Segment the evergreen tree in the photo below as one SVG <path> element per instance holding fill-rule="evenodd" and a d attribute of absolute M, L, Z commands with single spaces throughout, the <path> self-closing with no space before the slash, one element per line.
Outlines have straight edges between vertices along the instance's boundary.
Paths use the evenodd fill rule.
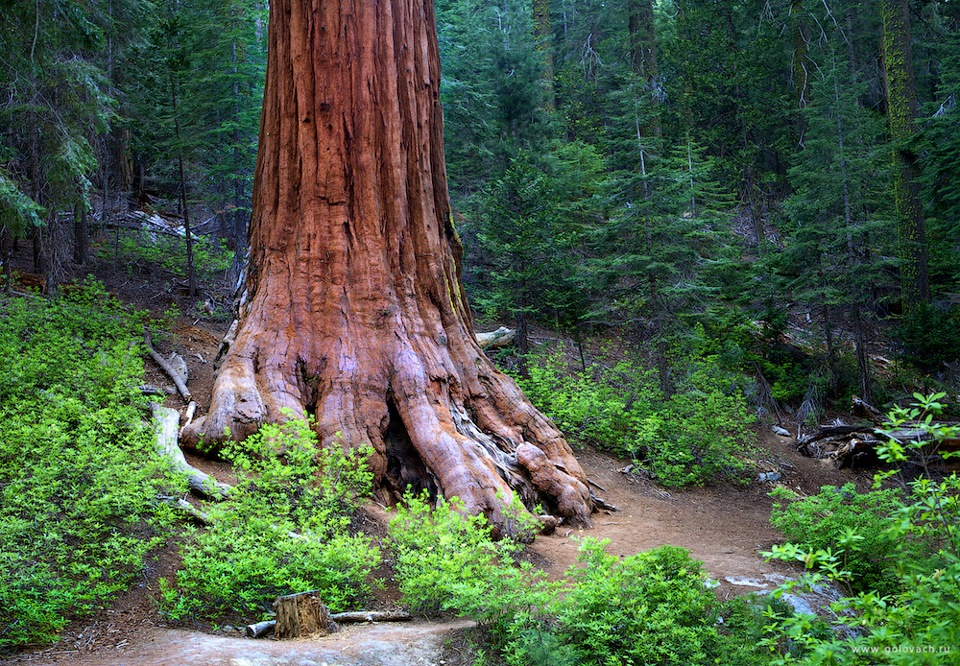
<path fill-rule="evenodd" d="M 853 329 L 859 377 L 858 390 L 866 400 L 871 393 L 865 320 L 873 310 L 871 290 L 884 282 L 883 242 L 890 234 L 890 219 L 883 200 L 887 189 L 881 150 L 884 146 L 881 119 L 859 104 L 865 86 L 850 84 L 842 66 L 834 66 L 811 85 L 811 98 L 804 112 L 807 127 L 804 148 L 789 173 L 794 192 L 784 203 L 791 222 L 789 235 L 778 259 L 787 292 L 795 299 L 808 305 L 820 323 L 825 349 L 825 360 L 834 391 L 838 388 L 836 328 L 844 322 Z"/>
<path fill-rule="evenodd" d="M 0 123 L 5 129 L 0 147 L 0 229 L 8 277 L 11 240 L 29 232 L 33 235 L 35 269 L 45 272 L 50 292 L 63 277 L 69 253 L 71 231 L 66 222 L 66 215 L 75 211 L 83 213 L 91 206 L 92 178 L 96 168 L 95 137 L 106 132 L 112 119 L 114 102 L 108 80 L 97 60 L 116 31 L 115 18 L 141 16 L 146 5 L 138 0 L 116 0 L 116 13 L 110 0 L 80 3 L 69 0 L 40 0 L 34 3 L 3 2 L 4 29 L 0 34 L 0 48 L 6 56 L 0 61 L 0 87 L 4 101 L 0 111 Z"/>

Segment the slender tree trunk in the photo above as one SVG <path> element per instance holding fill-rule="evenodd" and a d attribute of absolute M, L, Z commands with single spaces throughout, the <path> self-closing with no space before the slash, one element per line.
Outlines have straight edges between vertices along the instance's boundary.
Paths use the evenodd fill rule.
<path fill-rule="evenodd" d="M 0 227 L 0 252 L 2 252 L 4 273 L 5 291 L 10 292 L 12 288 L 12 258 L 14 246 L 13 232 L 5 225 Z"/>
<path fill-rule="evenodd" d="M 916 131 L 916 88 L 913 65 L 908 1 L 904 0 L 884 0 L 881 4 L 883 23 L 883 54 L 889 126 L 894 148 L 894 196 L 898 220 L 899 252 L 901 280 L 901 296 L 904 309 L 909 310 L 920 302 L 930 300 L 925 223 L 917 182 L 920 172 L 918 160 L 908 143 Z"/>
<path fill-rule="evenodd" d="M 834 83 L 838 149 L 840 157 L 841 191 L 844 221 L 847 237 L 848 260 L 851 271 L 855 271 L 859 263 L 853 234 L 854 226 L 845 145 L 843 119 L 839 94 L 839 84 L 835 78 Z M 849 284 L 850 295 L 853 302 L 854 343 L 857 360 L 860 389 L 863 400 L 870 402 L 869 362 L 866 347 L 866 339 L 862 317 L 862 290 L 855 284 Z M 851 81 L 854 77 L 852 61 L 850 61 Z"/>
<path fill-rule="evenodd" d="M 804 16 L 804 0 L 792 0 L 790 17 L 792 26 L 793 54 L 793 75 L 798 107 L 802 109 L 807 106 L 809 101 L 811 78 L 811 73 L 808 66 L 809 55 L 808 53 L 809 29 Z"/>
<path fill-rule="evenodd" d="M 181 210 L 184 222 L 186 257 L 188 280 L 188 296 L 193 297 L 197 294 L 193 252 L 193 242 L 187 200 L 186 183 L 180 123 L 178 111 L 177 78 L 171 71 L 170 77 L 172 109 L 174 124 L 175 136 L 178 146 L 178 163 L 180 183 L 180 190 L 179 194 Z"/>
<path fill-rule="evenodd" d="M 545 108 L 552 111 L 555 107 L 554 72 L 552 41 L 552 33 L 550 17 L 550 0 L 532 0 L 535 48 L 540 52 L 543 70 L 542 77 L 545 89 Z"/>
<path fill-rule="evenodd" d="M 86 202 L 82 201 L 76 204 L 74 214 L 74 262 L 80 265 L 84 265 L 87 260 L 87 246 L 88 236 L 86 206 Z"/>
<path fill-rule="evenodd" d="M 223 440 L 225 428 L 241 439 L 267 421 L 312 414 L 324 445 L 373 446 L 370 465 L 388 494 L 414 487 L 461 498 L 470 511 L 486 513 L 496 524 L 503 524 L 503 509 L 515 492 L 529 508 L 537 504 L 574 522 L 588 523 L 592 503 L 583 472 L 561 434 L 483 354 L 476 342 L 461 280 L 461 249 L 452 225 L 443 156 L 439 61 L 432 2 L 415 0 L 342 0 L 272 0 L 266 83 L 250 230 L 251 258 L 237 319 L 228 334 L 208 413 L 183 430 L 185 445 Z"/>
<path fill-rule="evenodd" d="M 630 55 L 633 72 L 642 78 L 650 107 L 643 124 L 643 135 L 659 140 L 662 133 L 659 110 L 659 91 L 657 49 L 654 12 L 652 0 L 630 0 L 628 11 L 628 30 L 630 37 Z"/>

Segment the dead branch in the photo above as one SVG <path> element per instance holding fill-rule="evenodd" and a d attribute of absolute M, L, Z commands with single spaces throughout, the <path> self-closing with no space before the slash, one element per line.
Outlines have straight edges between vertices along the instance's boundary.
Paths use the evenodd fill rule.
<path fill-rule="evenodd" d="M 187 476 L 188 486 L 191 492 L 202 497 L 218 500 L 224 499 L 233 488 L 229 485 L 218 481 L 188 463 L 178 445 L 179 413 L 175 410 L 152 403 L 151 410 L 157 426 L 157 448 L 161 455 L 169 459 L 174 470 L 183 473 Z"/>
<path fill-rule="evenodd" d="M 208 514 L 199 509 L 180 497 L 175 497 L 162 495 L 157 498 L 175 509 L 178 512 L 187 516 L 199 524 L 205 526 L 209 526 L 213 523 Z"/>
<path fill-rule="evenodd" d="M 157 352 L 152 348 L 152 338 L 149 329 L 144 327 L 144 338 L 145 346 L 149 354 L 156 364 L 171 378 L 180 394 L 185 402 L 189 403 L 192 398 L 190 393 L 184 382 L 168 362 Z"/>
<path fill-rule="evenodd" d="M 475 336 L 479 345 L 482 349 L 493 348 L 502 348 L 514 343 L 516 336 L 516 331 L 505 327 L 501 327 L 494 331 L 486 333 L 476 333 Z"/>

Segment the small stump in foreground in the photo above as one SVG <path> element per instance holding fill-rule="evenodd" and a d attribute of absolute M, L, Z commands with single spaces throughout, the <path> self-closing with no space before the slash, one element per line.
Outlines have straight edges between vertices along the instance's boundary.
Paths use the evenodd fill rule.
<path fill-rule="evenodd" d="M 317 596 L 317 590 L 278 597 L 274 605 L 276 613 L 276 620 L 275 637 L 279 639 L 294 638 L 305 636 L 323 636 L 336 631 L 336 626 L 331 617 L 328 609 Z"/>

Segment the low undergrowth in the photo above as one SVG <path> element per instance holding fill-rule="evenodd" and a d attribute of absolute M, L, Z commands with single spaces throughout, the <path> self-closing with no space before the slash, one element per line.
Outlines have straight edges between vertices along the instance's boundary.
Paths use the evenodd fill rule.
<path fill-rule="evenodd" d="M 153 452 L 153 431 L 143 422 L 146 404 L 138 387 L 144 382 L 140 351 L 141 319 L 118 304 L 96 283 L 70 289 L 60 299 L 8 298 L 0 300 L 0 501 L 0 651 L 54 640 L 69 619 L 91 613 L 127 587 L 142 567 L 145 555 L 162 540 L 170 518 L 156 502 L 157 494 L 172 484 Z"/>
<path fill-rule="evenodd" d="M 364 462 L 373 449 L 367 448 L 346 452 L 339 447 L 321 448 L 309 421 L 291 419 L 280 425 L 269 424 L 243 442 L 228 444 L 222 453 L 233 465 L 239 481 L 227 500 L 207 508 L 213 525 L 205 529 L 189 529 L 181 546 L 182 566 L 174 582 L 162 581 L 161 610 L 173 620 L 195 617 L 214 619 L 232 614 L 247 619 L 259 618 L 278 595 L 315 590 L 333 612 L 346 610 L 370 595 L 370 572 L 380 564 L 380 551 L 366 535 L 350 532 L 351 517 L 370 493 L 373 476 Z"/>
<path fill-rule="evenodd" d="M 782 485 L 770 494 L 778 501 L 774 503 L 771 516 L 771 524 L 785 535 L 787 540 L 803 552 L 832 549 L 839 554 L 842 569 L 850 572 L 852 584 L 859 590 L 876 590 L 885 594 L 898 591 L 899 583 L 894 567 L 896 557 L 902 550 L 890 528 L 898 520 L 896 515 L 903 502 L 903 495 L 898 489 L 888 489 L 860 494 L 852 482 L 840 487 L 826 486 L 815 496 L 803 497 Z"/>
<path fill-rule="evenodd" d="M 562 581 L 549 582 L 543 572 L 516 558 L 520 545 L 508 539 L 494 541 L 485 518 L 465 515 L 458 501 L 441 502 L 432 510 L 422 498 L 408 497 L 405 505 L 399 507 L 388 531 L 403 601 L 421 612 L 451 611 L 479 622 L 489 635 L 498 658 L 513 666 L 615 665 L 642 664 L 764 664 L 772 652 L 756 646 L 763 627 L 762 613 L 770 603 L 744 599 L 722 604 L 706 583 L 702 565 L 681 548 L 664 546 L 623 559 L 607 554 L 604 542 L 588 538 L 581 542 L 579 564 L 571 568 Z"/>
<path fill-rule="evenodd" d="M 896 408 L 889 414 L 888 432 L 901 431 L 907 427 L 920 435 L 907 443 L 893 439 L 877 448 L 881 458 L 894 465 L 893 471 L 877 473 L 874 491 L 858 496 L 851 487 L 824 488 L 819 495 L 801 499 L 787 496 L 791 503 L 774 513 L 774 520 L 794 542 L 774 547 L 768 556 L 802 562 L 810 573 L 781 591 L 820 583 L 827 577 L 854 591 L 833 604 L 835 631 L 815 630 L 819 621 L 807 615 L 772 613 L 768 644 L 789 642 L 790 648 L 777 663 L 938 665 L 958 664 L 960 639 L 960 476 L 924 466 L 924 473 L 910 482 L 899 479 L 904 489 L 877 490 L 882 482 L 899 473 L 897 467 L 908 463 L 915 470 L 917 460 L 948 459 L 959 454 L 939 448 L 942 442 L 960 436 L 960 427 L 940 425 L 935 420 L 943 410 L 943 393 L 927 397 L 915 394 L 916 402 L 908 408 Z"/>
<path fill-rule="evenodd" d="M 527 359 L 528 376 L 517 380 L 533 404 L 553 419 L 561 430 L 572 440 L 635 459 L 660 483 L 666 486 L 700 485 L 719 480 L 745 482 L 752 476 L 753 468 L 739 456 L 750 449 L 754 435 L 748 427 L 754 421 L 741 390 L 741 378 L 721 369 L 716 357 L 709 356 L 693 359 L 683 370 L 672 395 L 664 396 L 653 373 L 626 361 L 611 366 L 593 365 L 584 372 L 570 372 L 562 355 L 554 353 Z"/>

